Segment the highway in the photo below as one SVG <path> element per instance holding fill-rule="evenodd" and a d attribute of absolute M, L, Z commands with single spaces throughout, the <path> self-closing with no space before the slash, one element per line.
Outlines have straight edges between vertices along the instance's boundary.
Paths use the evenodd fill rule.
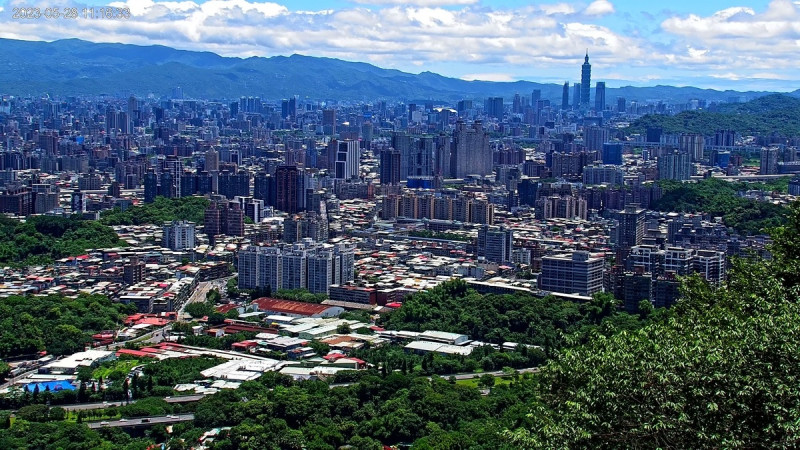
<path fill-rule="evenodd" d="M 142 427 L 147 427 L 158 424 L 171 424 L 194 420 L 194 414 L 189 413 L 183 414 L 163 416 L 159 416 L 125 419 L 113 420 L 87 423 L 88 427 L 92 429 L 107 428 L 112 428 L 127 427 L 131 428 Z"/>
<path fill-rule="evenodd" d="M 109 402 L 85 403 L 80 404 L 58 405 L 68 411 L 90 410 L 107 408 L 113 406 L 117 407 L 125 405 L 126 401 L 107 401 Z M 164 397 L 164 400 L 168 403 L 187 403 L 201 400 L 207 394 L 192 394 L 192 395 Z M 136 403 L 136 400 L 132 400 L 126 404 Z"/>

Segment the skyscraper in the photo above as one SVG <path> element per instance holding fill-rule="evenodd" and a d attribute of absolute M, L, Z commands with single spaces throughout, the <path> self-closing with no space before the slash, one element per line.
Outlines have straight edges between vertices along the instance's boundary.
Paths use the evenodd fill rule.
<path fill-rule="evenodd" d="M 581 100 L 581 83 L 575 83 L 573 86 L 573 101 L 572 103 L 573 109 L 578 109 L 580 108 Z"/>
<path fill-rule="evenodd" d="M 617 100 L 617 112 L 620 113 L 626 113 L 626 99 L 623 97 L 618 97 Z"/>
<path fill-rule="evenodd" d="M 470 128 L 462 121 L 458 121 L 454 132 L 451 156 L 451 167 L 456 178 L 463 178 L 472 174 L 483 176 L 490 174 L 492 171 L 493 156 L 489 146 L 489 137 L 487 132 L 483 128 L 481 121 L 475 121 Z"/>
<path fill-rule="evenodd" d="M 779 151 L 775 148 L 764 148 L 761 150 L 760 161 L 760 167 L 759 174 L 764 175 L 778 174 L 778 157 Z"/>
<path fill-rule="evenodd" d="M 358 141 L 352 140 L 343 140 L 338 142 L 338 146 L 335 163 L 334 174 L 334 178 L 339 179 L 350 179 L 359 176 L 360 160 L 360 153 L 358 145 Z"/>
<path fill-rule="evenodd" d="M 605 110 L 606 105 L 605 94 L 605 82 L 596 82 L 595 99 L 595 111 L 599 112 Z"/>
<path fill-rule="evenodd" d="M 562 99 L 562 107 L 561 105 L 562 110 L 568 110 L 569 108 L 569 82 L 567 81 L 566 80 L 563 86 Z"/>
<path fill-rule="evenodd" d="M 293 214 L 298 212 L 298 204 L 297 197 L 299 172 L 296 166 L 281 165 L 276 170 L 276 180 L 275 184 L 276 190 L 276 202 L 275 206 L 278 210 Z"/>
<path fill-rule="evenodd" d="M 323 134 L 328 135 L 336 135 L 336 110 L 332 109 L 323 110 L 322 122 L 323 130 Z"/>
<path fill-rule="evenodd" d="M 691 175 L 691 162 L 688 154 L 675 151 L 677 152 L 670 154 L 662 155 L 658 157 L 657 166 L 659 179 L 684 180 L 688 180 Z"/>
<path fill-rule="evenodd" d="M 381 150 L 380 157 L 380 182 L 384 185 L 398 185 L 401 180 L 401 173 L 400 169 L 401 165 L 401 154 L 399 150 L 394 148 Z"/>
<path fill-rule="evenodd" d="M 591 66 L 589 62 L 588 49 L 583 63 L 581 71 L 581 94 L 580 103 L 582 107 L 586 107 L 588 108 L 590 100 L 591 72 Z"/>
<path fill-rule="evenodd" d="M 609 140 L 609 131 L 607 128 L 594 126 L 589 126 L 584 131 L 584 144 L 587 150 L 592 151 L 600 151 L 603 149 L 603 145 Z"/>
<path fill-rule="evenodd" d="M 699 162 L 703 161 L 705 140 L 703 134 L 681 134 L 679 138 L 679 151 L 689 154 L 692 162 Z"/>
<path fill-rule="evenodd" d="M 536 89 L 532 91 L 531 98 L 531 105 L 535 106 L 537 101 L 541 100 L 541 91 L 540 89 Z"/>

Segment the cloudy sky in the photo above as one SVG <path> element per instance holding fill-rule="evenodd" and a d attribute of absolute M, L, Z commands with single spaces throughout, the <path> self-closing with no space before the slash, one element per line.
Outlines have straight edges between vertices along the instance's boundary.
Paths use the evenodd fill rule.
<path fill-rule="evenodd" d="M 671 84 L 718 88 L 755 89 L 787 91 L 800 88 L 800 1 L 784 0 L 604 0 L 535 2 L 518 0 L 278 0 L 270 3 L 247 0 L 166 1 L 156 0 L 0 0 L 0 37 L 29 40 L 82 39 L 97 42 L 118 42 L 144 45 L 159 44 L 187 50 L 207 50 L 226 56 L 248 57 L 299 54 L 334 57 L 412 72 L 431 71 L 458 78 L 509 81 L 575 82 L 579 77 L 584 52 L 588 49 L 593 67 L 593 80 L 605 80 L 609 86 Z M 134 16 L 128 20 L 98 19 L 93 20 L 15 19 L 12 10 L 21 6 L 82 8 L 87 5 L 128 7 Z"/>

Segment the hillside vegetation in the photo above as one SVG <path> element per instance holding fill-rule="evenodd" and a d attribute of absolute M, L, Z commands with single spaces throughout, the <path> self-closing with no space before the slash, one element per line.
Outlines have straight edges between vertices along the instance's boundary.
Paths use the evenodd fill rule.
<path fill-rule="evenodd" d="M 743 135 L 768 134 L 776 132 L 788 137 L 800 136 L 800 99 L 791 96 L 780 94 L 773 94 L 740 104 L 726 104 L 720 105 L 717 111 L 685 111 L 675 115 L 666 115 L 658 114 L 646 115 L 634 121 L 627 130 L 630 133 L 644 133 L 648 127 L 662 128 L 665 133 L 673 134 L 682 133 L 700 133 L 706 135 L 713 135 L 714 131 L 726 129 L 734 130 Z"/>
<path fill-rule="evenodd" d="M 115 232 L 109 227 L 97 222 L 84 220 L 75 217 L 35 216 L 27 218 L 24 222 L 2 216 L 0 220 L 0 264 L 16 266 L 24 266 L 50 263 L 55 259 L 83 254 L 87 249 L 113 247 L 122 243 Z"/>
<path fill-rule="evenodd" d="M 665 180 L 659 181 L 663 191 L 662 197 L 652 205 L 653 210 L 668 212 L 706 213 L 716 217 L 722 217 L 724 224 L 744 234 L 765 234 L 773 228 L 784 223 L 788 209 L 782 206 L 737 196 L 737 192 L 751 189 L 782 190 L 783 181 L 777 181 L 767 185 L 763 184 L 735 183 L 709 177 L 697 183 L 685 183 L 677 181 Z"/>
<path fill-rule="evenodd" d="M 199 224 L 203 223 L 205 209 L 209 206 L 210 202 L 206 197 L 190 196 L 192 197 L 171 198 L 157 197 L 153 203 L 147 203 L 140 206 L 132 207 L 123 212 L 119 207 L 101 213 L 101 223 L 108 225 L 133 225 L 152 224 L 161 225 L 164 221 L 183 220 L 188 220 Z"/>
<path fill-rule="evenodd" d="M 797 300 L 800 289 L 800 205 L 795 205 L 787 224 L 774 232 L 773 261 L 735 262 L 729 281 L 716 289 L 696 278 L 689 279 L 683 286 L 681 299 L 675 308 L 676 316 L 666 321 L 653 323 L 634 332 L 623 332 L 610 337 L 598 336 L 585 345 L 563 353 L 560 358 L 543 369 L 538 390 L 538 400 L 531 405 L 532 424 L 507 435 L 521 448 L 792 448 L 800 444 L 800 389 L 796 381 L 800 375 L 800 304 Z"/>
<path fill-rule="evenodd" d="M 31 354 L 44 350 L 56 355 L 68 354 L 82 350 L 87 343 L 91 341 L 91 334 L 104 330 L 116 328 L 125 316 L 136 311 L 135 306 L 111 302 L 106 296 L 92 295 L 82 295 L 75 299 L 54 295 L 45 297 L 15 296 L 0 299 L 0 357 L 11 357 Z"/>

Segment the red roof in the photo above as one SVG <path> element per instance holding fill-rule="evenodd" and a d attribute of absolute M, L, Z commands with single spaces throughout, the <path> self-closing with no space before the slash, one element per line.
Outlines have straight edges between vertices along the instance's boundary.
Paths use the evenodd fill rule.
<path fill-rule="evenodd" d="M 253 301 L 257 306 L 260 311 L 268 311 L 286 314 L 293 314 L 307 316 L 312 316 L 317 314 L 321 314 L 330 308 L 330 306 L 317 304 L 269 298 L 264 297 Z"/>
<path fill-rule="evenodd" d="M 237 304 L 224 304 L 226 305 L 221 305 L 216 308 L 217 313 L 225 314 L 230 311 L 237 308 Z"/>
<path fill-rule="evenodd" d="M 116 353 L 117 356 L 126 355 L 138 357 L 149 357 L 153 358 L 157 357 L 154 354 L 136 350 L 122 348 L 124 349 L 119 349 Z"/>
<path fill-rule="evenodd" d="M 384 306 L 388 307 L 393 308 L 398 308 L 402 306 L 402 303 L 396 302 L 390 302 L 392 303 L 388 303 Z"/>

